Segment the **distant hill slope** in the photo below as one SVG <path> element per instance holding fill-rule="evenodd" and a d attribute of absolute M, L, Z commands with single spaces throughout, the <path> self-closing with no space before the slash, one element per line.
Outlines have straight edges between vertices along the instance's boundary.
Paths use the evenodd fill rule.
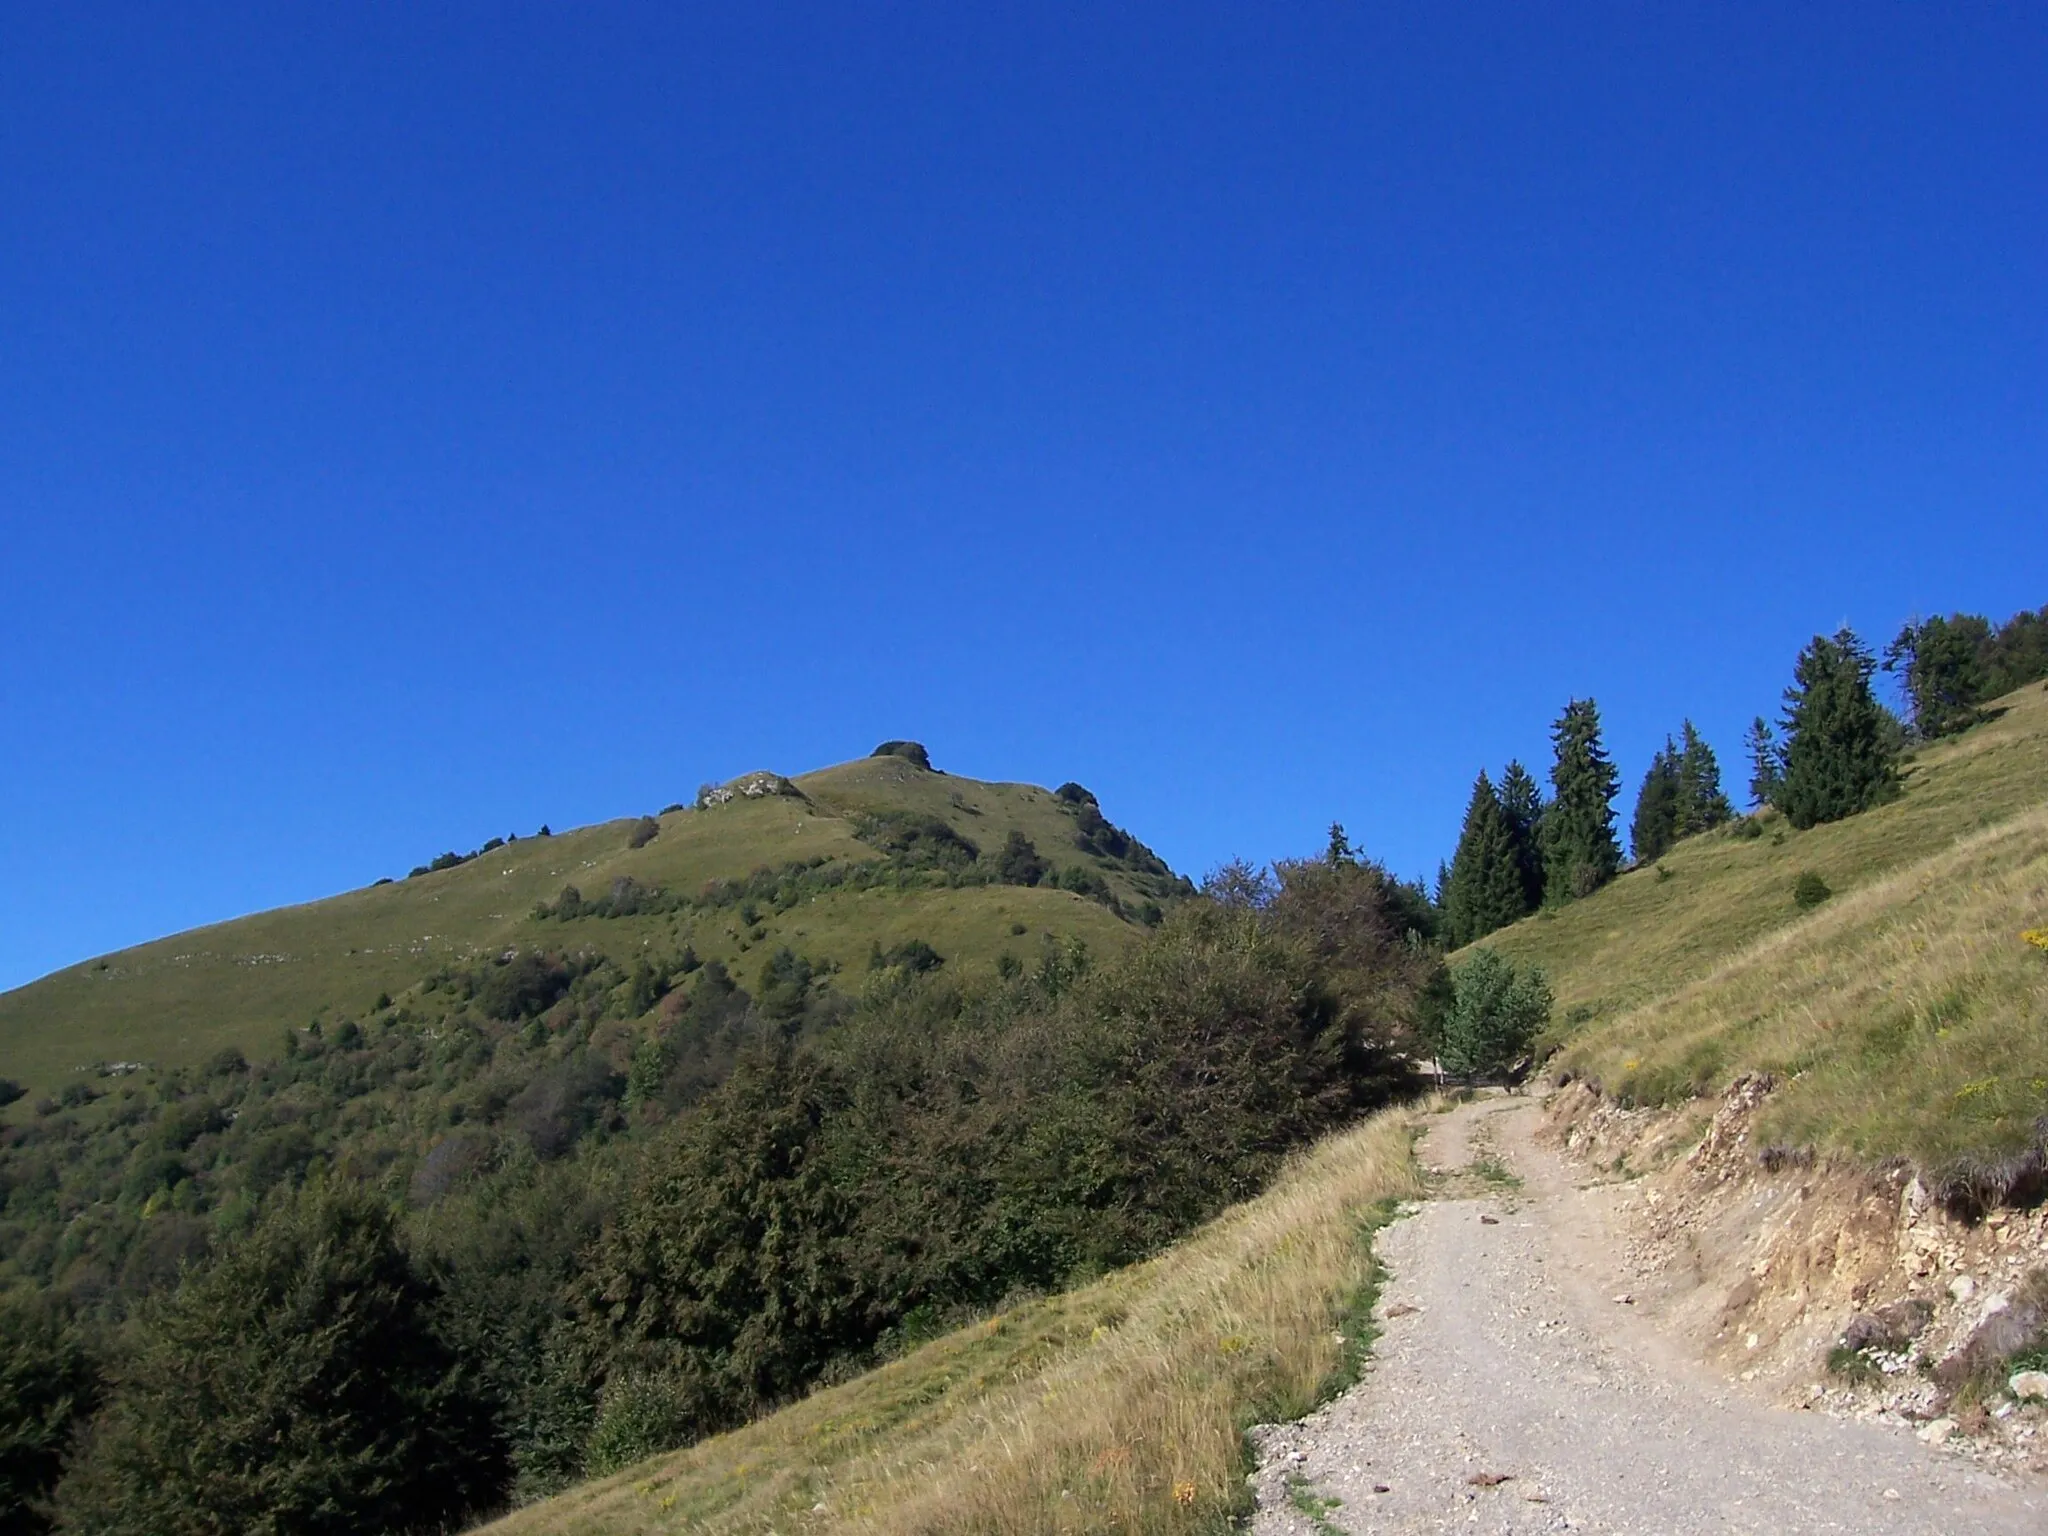
<path fill-rule="evenodd" d="M 2035 684 L 1996 702 L 1993 719 L 1916 754 L 1898 800 L 1849 819 L 1798 832 L 1773 814 L 1691 839 L 1583 901 L 1524 920 L 1481 941 L 1484 946 L 1546 968 L 1558 998 L 1557 1063 L 1632 1103 L 1666 1103 L 1720 1089 L 1739 1071 L 1768 1071 L 1794 1080 L 1771 1099 L 1758 1133 L 1783 1144 L 1876 1160 L 1902 1156 L 1934 1174 L 2001 1187 L 2043 1161 L 2042 1128 L 2048 1115 L 2048 958 L 2021 935 L 2048 926 L 2048 694 Z M 1807 911 L 1794 902 L 1800 873 L 1815 873 L 1832 895 Z"/>
<path fill-rule="evenodd" d="M 1049 939 L 1114 949 L 1184 884 L 1141 844 L 1106 823 L 1086 791 L 1058 795 L 1031 785 L 982 782 L 921 768 L 900 755 L 856 760 L 793 779 L 751 774 L 733 784 L 770 791 L 661 815 L 651 841 L 634 818 L 505 843 L 453 867 L 182 933 L 63 969 L 0 997 L 0 1073 L 38 1091 L 54 1090 L 94 1063 L 138 1060 L 162 1067 L 196 1063 L 231 1045 L 256 1058 L 276 1055 L 286 1028 L 369 1013 L 380 997 L 398 998 L 435 971 L 514 947 L 594 951 L 615 959 L 688 947 L 748 979 L 779 945 L 852 971 L 872 952 L 920 939 L 955 966 L 989 967 L 1006 951 L 1027 959 Z M 1012 832 L 1024 834 L 1066 889 L 995 882 L 993 865 Z M 535 917 L 572 885 L 589 905 L 623 889 L 642 908 L 623 916 Z M 806 865 L 801 879 L 754 879 L 760 871 L 791 873 Z M 714 881 L 780 890 L 723 889 L 704 899 Z"/>

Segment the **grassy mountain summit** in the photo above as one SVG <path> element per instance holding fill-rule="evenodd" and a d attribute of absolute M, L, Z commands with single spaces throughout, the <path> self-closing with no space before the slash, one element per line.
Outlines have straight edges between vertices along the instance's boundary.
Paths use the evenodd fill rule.
<path fill-rule="evenodd" d="M 700 796 L 700 806 L 499 843 L 407 878 L 188 931 L 69 967 L 0 996 L 0 1061 L 32 1094 L 58 1091 L 97 1064 L 136 1061 L 163 1067 L 194 1065 L 231 1046 L 254 1058 L 276 1054 L 284 1029 L 375 1013 L 380 999 L 399 1008 L 427 976 L 520 949 L 586 952 L 623 962 L 646 953 L 691 951 L 749 977 L 767 955 L 786 945 L 816 965 L 856 970 L 874 953 L 919 940 L 956 968 L 988 969 L 1006 952 L 1026 959 L 1048 940 L 1080 939 L 1099 951 L 1115 950 L 1185 886 L 1151 851 L 1105 821 L 1086 790 L 984 782 L 933 771 L 894 751 L 796 777 L 752 773 Z M 1007 875 L 997 866 L 1013 836 L 1026 840 L 1045 867 Z M 568 888 L 578 892 L 579 916 L 547 916 Z"/>

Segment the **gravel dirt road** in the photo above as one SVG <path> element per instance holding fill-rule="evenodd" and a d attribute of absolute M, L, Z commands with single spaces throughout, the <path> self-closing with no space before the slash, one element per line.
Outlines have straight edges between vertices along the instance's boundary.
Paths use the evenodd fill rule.
<path fill-rule="evenodd" d="M 2048 1490 L 2008 1482 L 1892 1428 L 1766 1405 L 1692 1362 L 1621 1294 L 1607 1202 L 1581 1187 L 1564 1159 L 1534 1140 L 1541 1109 L 1529 1098 L 1492 1096 L 1435 1119 L 1419 1148 L 1424 1165 L 1443 1171 L 1443 1193 L 1381 1233 L 1378 1249 L 1391 1275 L 1379 1301 L 1385 1329 L 1361 1383 L 1304 1421 L 1254 1431 L 1261 1450 L 1254 1531 L 1262 1536 L 1432 1532 L 1758 1533 L 1924 1533 L 1928 1536 L 2048 1532 Z"/>

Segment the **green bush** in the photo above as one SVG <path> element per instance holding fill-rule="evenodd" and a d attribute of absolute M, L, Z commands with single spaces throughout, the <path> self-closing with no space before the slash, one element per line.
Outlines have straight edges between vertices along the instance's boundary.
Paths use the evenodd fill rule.
<path fill-rule="evenodd" d="M 388 1210 L 367 1195 L 337 1189 L 288 1197 L 211 1266 L 190 1273 L 171 1296 L 147 1309 L 136 1347 L 114 1370 L 112 1399 L 56 1493 L 60 1527 L 121 1536 L 208 1536 L 224 1531 L 406 1530 L 449 1524 L 470 1512 L 503 1483 L 502 1453 L 456 1362 L 428 1325 L 433 1290 L 410 1270 Z"/>
<path fill-rule="evenodd" d="M 1482 948 L 1451 972 L 1452 1002 L 1440 1025 L 1439 1061 L 1447 1072 L 1466 1078 L 1504 1072 L 1525 1055 L 1550 1018 L 1552 998 L 1544 973 L 1534 966 L 1519 969 L 1494 951 Z"/>
<path fill-rule="evenodd" d="M 1793 888 L 1793 897 L 1796 908 L 1801 911 L 1808 911 L 1827 901 L 1833 893 L 1830 887 L 1818 873 L 1806 869 L 1796 876 Z"/>
<path fill-rule="evenodd" d="M 98 1404 L 99 1380 L 77 1331 L 54 1300 L 17 1293 L 0 1296 L 0 1531 L 10 1536 L 27 1536 L 50 1528 L 40 1508 L 57 1482 L 72 1437 Z"/>
<path fill-rule="evenodd" d="M 695 1398 L 682 1384 L 664 1375 L 627 1371 L 608 1380 L 584 1454 L 584 1474 L 589 1477 L 603 1477 L 652 1456 L 685 1444 L 692 1436 Z"/>
<path fill-rule="evenodd" d="M 627 844 L 628 848 L 636 850 L 645 846 L 656 838 L 660 832 L 660 823 L 655 816 L 641 816 L 633 825 L 630 831 Z"/>
<path fill-rule="evenodd" d="M 1044 878 L 1050 867 L 1031 840 L 1021 831 L 1012 829 L 1003 847 L 995 856 L 994 868 L 997 879 L 1006 884 L 1034 887 Z"/>

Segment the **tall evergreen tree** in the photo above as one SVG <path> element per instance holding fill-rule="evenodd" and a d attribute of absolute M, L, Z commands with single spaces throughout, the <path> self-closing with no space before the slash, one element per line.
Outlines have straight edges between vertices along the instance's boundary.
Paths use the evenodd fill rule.
<path fill-rule="evenodd" d="M 1657 860 L 1678 839 L 1681 814 L 1680 765 L 1676 745 L 1667 737 L 1664 747 L 1655 754 L 1640 786 L 1630 831 L 1633 859 L 1639 865 Z"/>
<path fill-rule="evenodd" d="M 1596 701 L 1571 699 L 1552 729 L 1555 760 L 1551 773 L 1554 797 L 1543 818 L 1547 901 L 1560 902 L 1586 896 L 1613 877 L 1622 865 L 1612 804 L 1619 787 L 1618 775 L 1603 747 Z"/>
<path fill-rule="evenodd" d="M 1521 877 L 1509 824 L 1497 794 L 1487 775 L 1482 771 L 1475 783 L 1445 888 L 1444 921 L 1447 939 L 1454 947 L 1467 944 L 1525 915 Z"/>
<path fill-rule="evenodd" d="M 1980 658 L 1984 679 L 1983 698 L 1992 699 L 2048 676 L 2048 605 L 2036 613 L 2022 610 L 1997 628 L 1983 645 Z"/>
<path fill-rule="evenodd" d="M 1783 761 L 1782 752 L 1771 726 L 1762 716 L 1756 716 L 1745 736 L 1745 747 L 1750 765 L 1749 795 L 1752 807 L 1760 807 L 1775 803 L 1783 775 Z"/>
<path fill-rule="evenodd" d="M 435 1290 L 409 1268 L 391 1212 L 366 1192 L 311 1189 L 292 1196 L 206 1268 L 188 1273 L 171 1296 L 147 1311 L 136 1349 L 115 1369 L 113 1397 L 56 1494 L 60 1528 L 121 1536 L 212 1536 L 223 1531 L 323 1532 L 443 1529 L 501 1495 L 504 1452 L 464 1374 L 431 1325 Z"/>
<path fill-rule="evenodd" d="M 1961 731 L 1981 718 L 1975 706 L 1984 697 L 1985 679 L 1981 657 L 1991 638 L 1990 626 L 1983 617 L 1959 614 L 1948 620 L 1938 615 L 1922 623 L 1905 625 L 1885 653 L 1884 669 L 1900 676 L 1913 730 L 1924 741 Z"/>
<path fill-rule="evenodd" d="M 1544 890 L 1544 872 L 1541 837 L 1544 805 L 1539 785 L 1518 760 L 1511 760 L 1504 771 L 1499 788 L 1499 797 L 1515 844 L 1517 865 L 1521 876 L 1525 913 L 1541 906 Z"/>
<path fill-rule="evenodd" d="M 1794 826 L 1802 829 L 1858 813 L 1894 795 L 1898 784 L 1893 738 L 1896 724 L 1873 696 L 1870 684 L 1875 659 L 1854 632 L 1845 628 L 1831 638 L 1816 636 L 1797 659 L 1793 686 L 1786 691 L 1784 771 L 1775 801 Z"/>
<path fill-rule="evenodd" d="M 1711 829 L 1732 819 L 1733 810 L 1721 786 L 1718 761 L 1710 746 L 1687 718 L 1683 723 L 1677 757 L 1678 820 L 1677 837 L 1685 837 Z"/>

